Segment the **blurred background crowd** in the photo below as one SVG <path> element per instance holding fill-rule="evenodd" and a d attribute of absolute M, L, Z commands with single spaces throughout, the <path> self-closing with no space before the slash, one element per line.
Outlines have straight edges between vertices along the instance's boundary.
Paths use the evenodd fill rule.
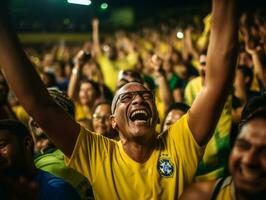
<path fill-rule="evenodd" d="M 56 88 L 66 93 L 74 102 L 74 118 L 87 128 L 110 138 L 119 139 L 116 131 L 112 129 L 109 119 L 111 112 L 111 102 L 115 91 L 125 83 L 132 81 L 142 82 L 154 92 L 161 121 L 157 128 L 158 133 L 180 118 L 188 109 L 204 84 L 207 49 L 212 17 L 208 12 L 210 6 L 208 1 L 131 1 L 92 1 L 89 6 L 76 5 L 53 0 L 41 1 L 17 1 L 12 1 L 11 12 L 14 26 L 18 32 L 27 54 L 35 66 L 47 88 Z M 242 8 L 245 12 L 241 12 L 240 23 L 239 59 L 234 85 L 212 139 L 208 144 L 204 157 L 198 168 L 196 180 L 210 180 L 218 178 L 228 173 L 226 168 L 231 147 L 230 140 L 235 135 L 243 107 L 250 98 L 263 95 L 266 88 L 266 11 L 261 1 L 243 2 Z M 24 124 L 34 129 L 38 125 L 33 123 L 28 115 L 20 105 L 12 91 L 9 91 L 6 81 L 1 75 L 0 88 L 1 118 L 9 117 L 21 120 Z M 48 145 L 46 136 L 37 133 L 35 150 L 37 154 L 43 154 Z"/>

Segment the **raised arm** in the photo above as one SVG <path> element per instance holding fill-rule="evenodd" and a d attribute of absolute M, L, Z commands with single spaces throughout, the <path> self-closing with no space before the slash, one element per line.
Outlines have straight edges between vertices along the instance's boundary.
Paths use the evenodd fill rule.
<path fill-rule="evenodd" d="M 102 52 L 101 51 L 100 45 L 99 32 L 99 20 L 97 19 L 93 19 L 92 24 L 92 34 L 93 48 L 94 54 L 97 56 L 101 55 Z"/>
<path fill-rule="evenodd" d="M 231 90 L 234 76 L 237 57 L 238 29 L 238 25 L 237 0 L 213 0 L 212 11 L 212 20 L 210 40 L 207 57 L 207 62 L 206 83 L 201 92 L 194 102 L 189 112 L 188 120 L 189 126 L 193 134 L 195 139 L 199 145 L 203 145 L 207 143 L 210 138 L 218 120 L 230 90 Z"/>
<path fill-rule="evenodd" d="M 78 86 L 80 79 L 80 77 L 82 73 L 82 69 L 85 61 L 84 60 L 85 54 L 84 50 L 80 50 L 76 56 L 74 60 L 75 64 L 72 70 L 72 71 L 68 87 L 67 93 L 70 98 L 76 101 L 78 101 Z"/>
<path fill-rule="evenodd" d="M 193 43 L 192 38 L 192 29 L 193 28 L 190 27 L 186 28 L 185 32 L 185 36 L 184 41 L 187 48 L 189 52 L 193 57 L 195 60 L 199 60 L 200 54 L 199 56 L 199 52 L 196 49 Z"/>
<path fill-rule="evenodd" d="M 9 84 L 15 93 L 21 104 L 26 110 L 45 131 L 56 146 L 60 149 L 68 156 L 70 156 L 74 147 L 80 128 L 80 127 L 69 115 L 53 102 L 32 64 L 25 54 L 21 46 L 17 37 L 8 22 L 7 17 L 4 13 L 4 10 L 1 4 L 0 13 L 0 36 L 1 40 L 0 45 L 0 65 L 2 68 Z"/>
<path fill-rule="evenodd" d="M 254 73 L 264 90 L 266 90 L 266 68 L 263 64 L 261 57 L 265 55 L 261 47 L 262 46 L 256 46 L 252 48 L 250 44 L 252 42 L 249 37 L 248 35 L 243 37 L 245 37 L 245 48 L 248 54 L 249 53 L 251 55 L 253 63 L 254 69 Z"/>

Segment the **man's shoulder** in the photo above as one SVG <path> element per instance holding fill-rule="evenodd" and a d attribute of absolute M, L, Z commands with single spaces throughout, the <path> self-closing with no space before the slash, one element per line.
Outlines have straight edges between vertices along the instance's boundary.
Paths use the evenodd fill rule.
<path fill-rule="evenodd" d="M 41 154 L 35 157 L 34 160 L 35 165 L 39 168 L 41 168 L 41 166 L 47 166 L 52 164 L 56 164 L 58 165 L 60 163 L 64 163 L 64 155 L 61 151 L 57 150 L 56 150 L 52 152 L 46 152 L 48 153 Z"/>
<path fill-rule="evenodd" d="M 54 186 L 56 187 L 61 185 L 62 186 L 67 185 L 68 187 L 68 183 L 63 179 L 53 175 L 51 173 L 41 170 L 39 170 L 38 175 L 38 181 L 41 187 L 43 186 L 46 187 L 54 187 Z"/>

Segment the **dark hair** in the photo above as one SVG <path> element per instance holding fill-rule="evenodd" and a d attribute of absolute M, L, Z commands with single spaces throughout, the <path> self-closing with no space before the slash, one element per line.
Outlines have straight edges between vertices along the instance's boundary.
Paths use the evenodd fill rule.
<path fill-rule="evenodd" d="M 208 50 L 209 49 L 205 48 L 200 51 L 200 55 L 204 55 L 207 56 Z"/>
<path fill-rule="evenodd" d="M 239 131 L 241 131 L 241 130 L 245 124 L 246 124 L 250 121 L 257 118 L 265 119 L 266 121 L 266 107 L 262 107 L 258 109 L 249 115 L 244 119 L 242 119 L 239 125 Z"/>
<path fill-rule="evenodd" d="M 106 105 L 110 105 L 110 109 L 111 109 L 111 105 L 112 105 L 111 101 L 104 99 L 100 99 L 96 101 L 92 109 L 92 113 L 94 113 L 98 106 L 108 104 Z"/>
<path fill-rule="evenodd" d="M 249 77 L 249 82 L 247 83 L 247 87 L 249 88 L 252 82 L 253 78 L 253 73 L 252 69 L 245 65 L 239 65 L 237 69 L 240 70 L 241 70 L 242 73 L 244 77 Z"/>
<path fill-rule="evenodd" d="M 87 83 L 91 84 L 94 90 L 97 97 L 99 97 L 101 94 L 100 88 L 98 83 L 85 77 L 84 77 L 80 80 L 79 87 L 80 89 L 81 85 L 81 84 L 86 83 Z"/>
<path fill-rule="evenodd" d="M 134 80 L 134 82 L 138 82 L 142 84 L 144 83 L 143 77 L 141 75 L 138 71 L 134 70 L 133 70 L 127 69 L 129 70 L 122 70 L 119 72 L 117 85 L 116 90 L 120 89 L 123 86 L 127 83 L 129 83 L 129 80 L 128 80 L 124 77 L 128 76 L 132 77 Z"/>
<path fill-rule="evenodd" d="M 261 112 L 265 112 L 266 114 L 266 96 L 264 95 L 262 96 L 257 96 L 250 99 L 246 104 L 243 109 L 241 116 L 240 124 L 238 126 L 233 124 L 233 125 L 230 132 L 230 143 L 231 147 L 232 147 L 241 129 L 246 123 L 255 118 L 266 118 L 262 115 L 266 115 Z"/>
<path fill-rule="evenodd" d="M 243 109 L 241 116 L 241 120 L 243 120 L 249 116 L 250 115 L 257 110 L 262 108 L 266 108 L 266 96 L 264 95 L 262 96 L 257 96 L 252 98 L 248 101 Z"/>
<path fill-rule="evenodd" d="M 180 110 L 186 113 L 190 108 L 190 106 L 184 103 L 182 103 L 176 102 L 178 103 L 174 103 L 169 106 L 165 113 L 165 116 L 167 116 L 170 111 L 175 110 Z"/>
<path fill-rule="evenodd" d="M 55 75 L 51 72 L 41 72 L 42 74 L 48 78 L 48 82 L 46 86 L 47 87 L 54 87 L 56 84 L 56 80 Z"/>
<path fill-rule="evenodd" d="M 100 86 L 102 98 L 106 99 L 106 100 L 111 102 L 113 98 L 113 93 L 110 89 L 106 84 L 101 84 Z"/>
<path fill-rule="evenodd" d="M 30 133 L 26 126 L 21 122 L 17 120 L 9 119 L 3 119 L 5 120 L 0 120 L 0 130 L 6 130 L 10 131 L 10 133 L 15 135 L 20 138 L 23 139 L 27 136 L 30 136 Z"/>
<path fill-rule="evenodd" d="M 167 116 L 172 110 L 180 110 L 184 112 L 185 114 L 190 108 L 190 106 L 184 103 L 177 102 L 172 104 L 168 107 L 168 108 L 165 113 L 165 116 L 162 122 L 161 131 L 163 131 L 163 127 Z"/>

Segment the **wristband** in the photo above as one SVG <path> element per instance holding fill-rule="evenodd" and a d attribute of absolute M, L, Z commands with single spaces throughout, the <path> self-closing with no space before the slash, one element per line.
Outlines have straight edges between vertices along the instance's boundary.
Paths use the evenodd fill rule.
<path fill-rule="evenodd" d="M 77 75 L 79 71 L 78 68 L 74 67 L 72 70 L 72 74 Z"/>

